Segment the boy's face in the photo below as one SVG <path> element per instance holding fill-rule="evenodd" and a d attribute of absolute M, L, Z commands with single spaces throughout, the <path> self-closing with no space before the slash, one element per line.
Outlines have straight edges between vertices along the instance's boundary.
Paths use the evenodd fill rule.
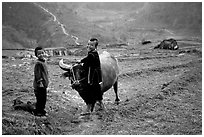
<path fill-rule="evenodd" d="M 91 51 L 96 49 L 95 46 L 96 42 L 94 41 L 89 41 L 87 45 L 88 52 L 89 51 Z"/>
<path fill-rule="evenodd" d="M 44 50 L 38 50 L 37 53 L 37 57 L 40 59 L 44 59 Z"/>

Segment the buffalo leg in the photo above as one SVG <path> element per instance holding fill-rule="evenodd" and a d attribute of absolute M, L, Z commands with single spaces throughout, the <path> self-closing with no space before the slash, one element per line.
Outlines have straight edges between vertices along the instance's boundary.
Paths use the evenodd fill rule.
<path fill-rule="evenodd" d="M 95 104 L 96 103 L 94 103 L 90 104 L 91 108 L 90 106 L 90 111 L 93 112 Z"/>
<path fill-rule="evenodd" d="M 116 96 L 115 103 L 118 104 L 119 104 L 120 98 L 119 100 L 118 93 L 118 80 L 114 83 L 113 88 L 114 86 L 114 91 Z"/>
<path fill-rule="evenodd" d="M 85 112 L 84 112 L 79 115 L 87 115 L 91 114 L 92 110 L 91 112 L 92 108 L 92 104 L 86 104 L 87 108 L 86 108 Z"/>
<path fill-rule="evenodd" d="M 98 104 L 100 108 L 98 109 L 101 110 L 105 110 L 105 107 L 102 100 L 98 100 Z"/>

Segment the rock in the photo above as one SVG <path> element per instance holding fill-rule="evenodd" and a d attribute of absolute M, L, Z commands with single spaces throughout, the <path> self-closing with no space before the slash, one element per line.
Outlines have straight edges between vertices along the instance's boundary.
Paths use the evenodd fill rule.
<path fill-rule="evenodd" d="M 152 42 L 148 40 L 146 41 L 145 39 L 143 42 L 142 40 L 142 45 L 143 45 L 147 44 L 152 43 Z"/>

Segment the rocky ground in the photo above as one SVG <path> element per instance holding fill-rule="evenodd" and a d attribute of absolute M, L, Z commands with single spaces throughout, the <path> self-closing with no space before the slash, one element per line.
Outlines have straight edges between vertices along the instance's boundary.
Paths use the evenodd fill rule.
<path fill-rule="evenodd" d="M 48 65 L 50 80 L 46 110 L 49 116 L 39 118 L 26 111 L 16 110 L 12 107 L 13 101 L 17 98 L 24 102 L 30 101 L 35 103 L 35 98 L 32 85 L 33 79 L 33 72 L 34 64 L 32 59 L 26 59 L 2 58 L 2 134 L 18 134 L 31 135 L 35 134 L 64 135 L 135 135 L 201 135 L 202 133 L 202 47 L 201 43 L 193 41 L 179 42 L 180 49 L 175 51 L 167 50 L 154 50 L 155 43 L 144 45 L 140 45 L 114 48 L 100 49 L 100 52 L 106 50 L 114 55 L 118 58 L 120 71 L 119 84 L 119 96 L 121 100 L 119 105 L 114 104 L 115 96 L 112 88 L 104 94 L 104 102 L 106 109 L 105 111 L 97 111 L 97 106 L 92 115 L 83 117 L 79 115 L 85 108 L 85 104 L 76 91 L 71 89 L 69 85 L 71 81 L 60 77 L 63 72 L 57 65 L 61 57 L 54 57 L 48 60 Z M 81 56 L 66 56 L 67 62 L 71 62 L 75 59 L 83 58 Z M 3 51 L 3 55 L 8 56 L 12 55 L 11 51 Z"/>

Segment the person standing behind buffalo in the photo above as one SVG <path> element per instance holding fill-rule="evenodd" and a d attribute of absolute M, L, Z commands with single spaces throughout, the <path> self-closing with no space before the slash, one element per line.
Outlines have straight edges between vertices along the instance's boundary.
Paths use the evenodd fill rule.
<path fill-rule="evenodd" d="M 34 80 L 33 84 L 34 88 L 34 92 L 36 97 L 36 108 L 34 112 L 34 115 L 39 116 L 45 116 L 46 114 L 45 108 L 47 96 L 47 89 L 49 81 L 48 78 L 48 72 L 47 67 L 45 63 L 45 60 L 44 55 L 45 55 L 44 51 L 42 47 L 36 47 L 35 50 L 35 55 L 38 59 L 36 61 L 34 69 Z"/>
<path fill-rule="evenodd" d="M 88 52 L 88 55 L 79 62 L 84 63 L 83 65 L 85 69 L 88 73 L 88 88 L 87 92 L 89 93 L 83 93 L 87 95 L 82 96 L 85 98 L 83 98 L 86 104 L 87 104 L 87 108 L 85 113 L 89 114 L 89 113 L 93 111 L 92 109 L 91 111 L 92 106 L 94 106 L 96 102 L 97 101 L 102 102 L 102 97 L 103 93 L 101 91 L 102 78 L 101 73 L 101 67 L 100 62 L 99 55 L 97 51 L 98 41 L 99 40 L 95 38 L 91 38 L 88 42 L 87 48 Z"/>

